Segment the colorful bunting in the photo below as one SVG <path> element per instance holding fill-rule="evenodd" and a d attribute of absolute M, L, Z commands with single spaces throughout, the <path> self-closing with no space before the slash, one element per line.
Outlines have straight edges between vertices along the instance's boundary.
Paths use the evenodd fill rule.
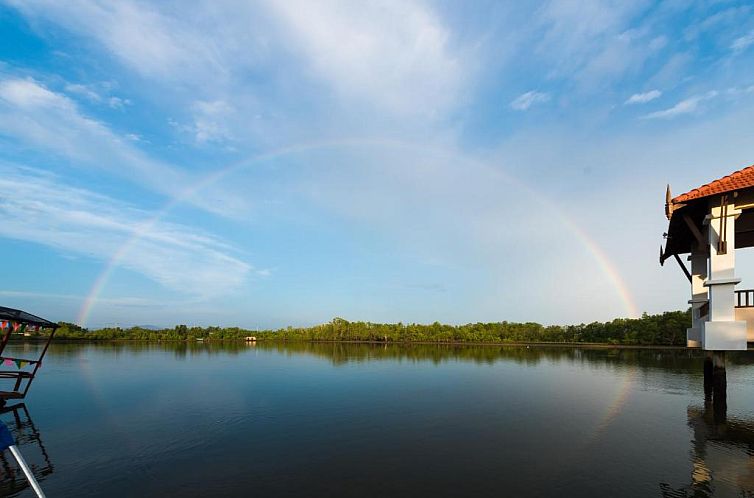
<path fill-rule="evenodd" d="M 3 363 L 4 366 L 14 366 L 14 362 L 13 361 L 9 359 L 5 359 Z"/>
<path fill-rule="evenodd" d="M 14 360 L 16 365 L 19 369 L 23 368 L 29 364 L 29 362 L 25 360 L 15 359 L 17 360 Z"/>
<path fill-rule="evenodd" d="M 20 333 L 25 331 L 34 332 L 38 332 L 44 329 L 42 326 L 16 322 L 6 320 L 2 320 L 0 323 L 0 331 L 2 331 L 10 329 L 14 332 L 18 332 Z"/>

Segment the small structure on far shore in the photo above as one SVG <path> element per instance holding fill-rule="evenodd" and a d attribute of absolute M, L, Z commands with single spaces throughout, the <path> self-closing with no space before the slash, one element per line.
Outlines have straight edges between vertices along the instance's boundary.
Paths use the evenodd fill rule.
<path fill-rule="evenodd" d="M 245 336 L 245 341 L 248 342 L 256 342 L 257 340 L 258 339 L 254 336 L 247 336 L 246 338 Z"/>
<path fill-rule="evenodd" d="M 660 263 L 673 256 L 690 282 L 691 294 L 692 322 L 687 331 L 687 346 L 719 351 L 747 349 L 747 342 L 754 342 L 754 289 L 736 290 L 735 286 L 742 281 L 735 275 L 735 250 L 754 246 L 754 165 L 672 198 L 669 185 L 666 192 L 665 212 L 669 222 L 665 247 L 660 249 Z M 690 270 L 680 259 L 681 254 L 689 254 Z"/>

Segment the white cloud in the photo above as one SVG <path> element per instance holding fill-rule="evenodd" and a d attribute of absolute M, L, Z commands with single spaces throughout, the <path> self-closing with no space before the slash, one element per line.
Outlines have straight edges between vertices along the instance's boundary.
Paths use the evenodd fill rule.
<path fill-rule="evenodd" d="M 743 87 L 734 86 L 736 87 L 731 87 L 726 90 L 726 93 L 729 97 L 736 98 L 747 94 L 754 93 L 754 85 L 751 85 Z"/>
<path fill-rule="evenodd" d="M 397 126 L 407 133 L 441 122 L 467 98 L 467 83 L 477 74 L 479 45 L 452 38 L 452 32 L 432 6 L 421 0 L 356 3 L 345 0 L 325 0 L 314 3 L 303 0 L 246 2 L 235 0 L 199 0 L 186 10 L 179 2 L 148 3 L 135 0 L 122 0 L 118 2 L 73 0 L 64 4 L 49 0 L 8 0 L 29 21 L 44 28 L 49 24 L 74 34 L 77 43 L 86 44 L 150 83 L 141 97 L 159 99 L 159 106 L 181 110 L 168 112 L 182 131 L 192 134 L 192 144 L 228 148 L 227 141 L 233 140 L 233 150 L 253 141 L 247 150 L 257 150 L 265 145 L 279 146 L 298 140 L 310 140 L 313 128 L 329 131 L 332 135 L 354 133 L 368 134 L 383 126 L 398 134 Z M 191 105 L 196 102 L 225 102 L 237 111 L 227 119 L 217 120 L 199 116 Z"/>
<path fill-rule="evenodd" d="M 230 140 L 234 137 L 226 124 L 229 117 L 234 113 L 234 109 L 224 101 L 218 100 L 214 101 L 196 101 L 193 106 L 194 123 L 193 130 L 196 142 L 200 144 L 211 142 L 222 142 Z"/>
<path fill-rule="evenodd" d="M 110 108 L 117 109 L 121 109 L 128 105 L 131 105 L 131 101 L 129 99 L 125 99 L 118 97 L 111 96 L 106 100 Z"/>
<path fill-rule="evenodd" d="M 432 10 L 420 0 L 356 3 L 343 0 L 328 0 L 314 3 L 303 0 L 283 2 L 263 1 L 258 4 L 232 2 L 196 2 L 188 16 L 185 9 L 168 4 L 152 5 L 130 0 L 116 2 L 72 0 L 63 4 L 50 0 L 8 0 L 28 18 L 46 20 L 94 40 L 125 65 L 144 77 L 200 90 L 202 100 L 212 100 L 235 89 L 233 81 L 244 68 L 257 67 L 273 53 L 280 58 L 294 56 L 298 77 L 313 78 L 328 84 L 341 96 L 386 111 L 430 117 L 456 104 L 464 78 L 469 76 L 468 54 L 460 54 L 451 46 L 450 32 Z"/>
<path fill-rule="evenodd" d="M 430 116 L 455 104 L 462 81 L 462 67 L 458 55 L 450 49 L 449 32 L 435 15 L 421 3 L 415 1 L 366 3 L 335 0 L 316 2 L 303 1 L 271 2 L 267 5 L 280 19 L 285 39 L 293 40 L 292 49 L 304 55 L 316 74 L 346 96 L 392 112 Z"/>
<path fill-rule="evenodd" d="M 550 95 L 546 93 L 534 91 L 529 91 L 519 96 L 510 103 L 511 109 L 522 111 L 528 110 L 533 105 L 550 101 Z"/>
<path fill-rule="evenodd" d="M 692 24 L 684 30 L 685 37 L 688 41 L 696 39 L 703 35 L 715 35 L 722 32 L 730 32 L 736 29 L 740 26 L 740 20 L 748 17 L 751 13 L 751 6 L 743 5 L 744 6 L 732 7 L 718 11 L 699 22 Z"/>
<path fill-rule="evenodd" d="M 642 13 L 649 3 L 645 0 L 626 2 L 618 0 L 589 0 L 577 2 L 569 0 L 551 0 L 538 9 L 534 18 L 536 28 L 533 32 L 535 52 L 548 61 L 548 68 L 551 76 L 564 76 L 578 80 L 582 87 L 594 87 L 624 74 L 632 68 L 638 68 L 652 52 L 657 50 L 662 42 L 656 37 L 645 41 L 650 34 L 648 30 L 634 28 L 633 20 Z"/>
<path fill-rule="evenodd" d="M 33 79 L 7 79 L 0 82 L 0 98 L 22 109 L 33 109 L 43 107 L 65 109 L 70 109 L 72 106 L 71 102 L 65 97 L 50 91 L 44 87 L 38 84 Z"/>
<path fill-rule="evenodd" d="M 63 156 L 76 164 L 106 171 L 139 183 L 157 192 L 173 197 L 185 196 L 199 180 L 168 164 L 151 158 L 133 145 L 133 133 L 125 133 L 122 137 L 116 134 L 104 124 L 82 114 L 75 103 L 65 95 L 51 91 L 33 79 L 4 78 L 0 74 L 0 134 L 12 137 L 18 142 Z M 212 187 L 201 196 L 185 199 L 204 209 L 226 215 L 248 210 L 248 203 L 241 195 Z"/>
<path fill-rule="evenodd" d="M 237 114 L 235 109 L 223 100 L 206 101 L 196 100 L 189 105 L 191 116 L 191 122 L 180 122 L 172 118 L 168 119 L 168 124 L 174 128 L 181 134 L 189 137 L 189 141 L 196 145 L 202 146 L 210 144 L 221 144 L 234 140 L 233 127 L 231 123 L 237 123 Z"/>
<path fill-rule="evenodd" d="M 155 7 L 142 2 L 126 1 L 114 2 L 74 0 L 62 3 L 51 0 L 8 0 L 8 3 L 30 17 L 50 20 L 72 31 L 86 34 L 94 39 L 136 72 L 145 76 L 173 81 L 187 72 L 204 73 L 204 78 L 220 78 L 224 71 L 223 65 L 218 60 L 213 45 L 176 17 L 164 15 Z"/>
<path fill-rule="evenodd" d="M 102 101 L 102 96 L 88 85 L 78 84 L 67 84 L 65 87 L 66 92 L 78 95 L 92 102 L 98 103 Z"/>
<path fill-rule="evenodd" d="M 641 104 L 649 102 L 658 98 L 662 95 L 661 91 L 655 89 L 644 93 L 639 93 L 633 95 L 623 103 L 626 105 L 635 104 Z"/>
<path fill-rule="evenodd" d="M 735 52 L 741 52 L 745 50 L 754 43 L 754 30 L 750 30 L 747 34 L 737 38 L 732 43 L 730 48 Z"/>
<path fill-rule="evenodd" d="M 108 298 L 98 297 L 97 304 L 102 306 L 102 304 L 119 307 L 130 308 L 163 308 L 167 306 L 165 302 L 158 302 L 153 299 L 138 297 L 124 297 Z M 0 290 L 0 296 L 9 297 L 32 298 L 36 300 L 42 299 L 51 300 L 66 300 L 83 302 L 88 298 L 84 295 L 78 295 L 43 292 L 10 290 Z"/>
<path fill-rule="evenodd" d="M 74 84 L 67 84 L 65 87 L 65 91 L 71 94 L 77 95 L 84 98 L 90 102 L 98 104 L 105 104 L 111 108 L 116 109 L 122 109 L 126 106 L 132 104 L 130 100 L 114 96 L 102 95 L 101 90 L 95 89 L 94 85 Z"/>
<path fill-rule="evenodd" d="M 666 119 L 673 118 L 680 115 L 692 113 L 697 110 L 698 107 L 701 102 L 712 99 L 718 95 L 718 91 L 711 91 L 706 94 L 694 96 L 683 100 L 679 102 L 672 107 L 664 110 L 653 112 L 643 116 L 643 119 Z"/>
<path fill-rule="evenodd" d="M 205 298 L 228 293 L 242 284 L 253 270 L 249 264 L 232 255 L 233 248 L 222 240 L 189 226 L 161 221 L 152 213 L 138 209 L 105 196 L 64 184 L 58 177 L 32 169 L 4 164 L 0 166 L 0 212 L 4 221 L 0 227 L 0 236 L 34 242 L 55 248 L 70 254 L 78 254 L 108 261 L 116 254 L 121 253 L 119 266 L 144 275 L 167 288 L 186 294 Z"/>

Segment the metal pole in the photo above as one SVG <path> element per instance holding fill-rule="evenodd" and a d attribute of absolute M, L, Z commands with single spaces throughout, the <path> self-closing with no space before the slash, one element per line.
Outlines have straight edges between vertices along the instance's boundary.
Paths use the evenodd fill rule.
<path fill-rule="evenodd" d="M 31 486 L 34 490 L 39 498 L 45 498 L 44 493 L 36 480 L 31 470 L 28 466 L 25 460 L 16 445 L 10 445 L 9 448 L 14 457 L 17 461 L 19 465 L 24 473 Z"/>

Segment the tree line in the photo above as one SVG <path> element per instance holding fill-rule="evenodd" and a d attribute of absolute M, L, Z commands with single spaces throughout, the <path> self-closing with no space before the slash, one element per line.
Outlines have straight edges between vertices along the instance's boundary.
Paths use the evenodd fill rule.
<path fill-rule="evenodd" d="M 400 323 L 386 324 L 357 321 L 353 322 L 340 318 L 335 318 L 330 322 L 309 327 L 290 327 L 274 330 L 255 331 L 236 327 L 196 327 L 183 325 L 157 330 L 139 327 L 124 328 L 112 327 L 90 330 L 71 323 L 61 322 L 55 338 L 79 340 L 206 341 L 242 340 L 253 335 L 258 341 L 357 341 L 407 343 L 423 342 L 438 343 L 596 343 L 622 345 L 685 345 L 686 329 L 691 321 L 690 310 L 666 312 L 652 315 L 644 314 L 639 318 L 621 318 L 606 322 L 572 325 L 542 325 L 534 322 L 518 323 L 513 322 L 473 323 L 460 325 Z"/>

